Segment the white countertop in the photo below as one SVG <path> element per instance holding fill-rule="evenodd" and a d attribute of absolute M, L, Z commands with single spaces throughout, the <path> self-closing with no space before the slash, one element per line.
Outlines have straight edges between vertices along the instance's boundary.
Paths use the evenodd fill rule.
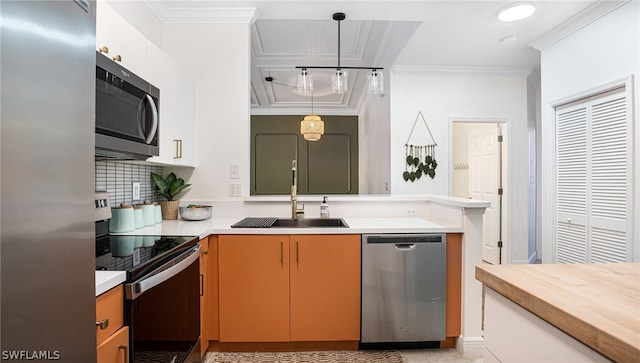
<path fill-rule="evenodd" d="M 203 221 L 171 220 L 164 220 L 162 224 L 141 228 L 121 235 L 154 235 L 177 236 L 196 236 L 203 238 L 212 234 L 358 234 L 381 233 L 462 233 L 463 229 L 459 227 L 449 227 L 437 224 L 418 217 L 407 218 L 343 218 L 350 228 L 329 228 L 325 227 L 311 228 L 233 228 L 229 227 L 243 218 L 212 218 Z"/>
<path fill-rule="evenodd" d="M 171 220 L 165 220 L 160 224 L 139 229 L 126 233 L 117 233 L 121 235 L 139 235 L 188 236 L 197 236 L 201 239 L 213 234 L 343 234 L 402 233 L 462 233 L 463 229 L 459 227 L 448 227 L 437 224 L 418 217 L 386 218 L 343 218 L 350 228 L 329 228 L 325 227 L 313 228 L 231 228 L 230 226 L 243 218 L 212 218 L 203 221 Z M 126 272 L 96 271 L 96 297 L 126 280 Z"/>
<path fill-rule="evenodd" d="M 116 286 L 122 283 L 126 280 L 126 272 L 122 271 L 96 271 L 95 275 L 96 297 Z"/>

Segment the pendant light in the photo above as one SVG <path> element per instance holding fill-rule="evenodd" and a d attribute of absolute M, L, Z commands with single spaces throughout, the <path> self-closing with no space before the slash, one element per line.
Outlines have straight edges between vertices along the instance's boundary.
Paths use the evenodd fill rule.
<path fill-rule="evenodd" d="M 311 100 L 312 110 L 311 115 L 305 116 L 301 123 L 300 127 L 300 131 L 306 141 L 317 141 L 321 138 L 324 133 L 324 123 L 322 119 L 318 116 L 313 114 L 313 93 L 311 93 Z"/>
<path fill-rule="evenodd" d="M 301 81 L 299 77 L 296 86 L 275 82 L 273 77 L 265 77 L 265 81 L 286 87 L 297 88 L 300 93 L 311 93 L 311 114 L 304 117 L 300 125 L 300 131 L 306 141 L 318 141 L 324 133 L 324 121 L 317 115 L 313 115 L 313 97 L 312 82 L 307 83 L 309 87 L 307 92 L 300 92 L 300 85 Z M 297 76 L 302 76 L 302 73 Z"/>
<path fill-rule="evenodd" d="M 383 79 L 382 67 L 343 67 L 340 62 L 341 58 L 340 48 L 341 36 L 341 22 L 347 17 L 343 12 L 333 13 L 333 20 L 337 21 L 338 26 L 337 63 L 337 67 L 317 66 L 295 66 L 303 71 L 298 76 L 298 92 L 305 93 L 301 77 L 312 77 L 307 73 L 307 69 L 327 69 L 336 68 L 331 77 L 331 85 L 332 93 L 337 94 L 345 94 L 348 90 L 348 73 L 346 69 L 368 69 L 372 71 L 368 76 L 368 88 L 367 93 L 371 94 L 382 95 L 385 93 Z"/>
<path fill-rule="evenodd" d="M 381 95 L 385 95 L 384 80 L 384 76 L 382 72 L 380 72 L 376 69 L 372 69 L 368 76 L 368 87 L 367 92 L 368 94 Z"/>
<path fill-rule="evenodd" d="M 306 68 L 302 68 L 300 73 L 297 76 L 297 89 L 298 93 L 303 94 L 308 94 L 313 92 L 313 80 L 309 74 L 308 73 Z"/>

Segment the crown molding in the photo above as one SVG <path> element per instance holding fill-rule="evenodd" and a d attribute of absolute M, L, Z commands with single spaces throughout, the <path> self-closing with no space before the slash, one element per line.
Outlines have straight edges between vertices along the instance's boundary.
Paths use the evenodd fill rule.
<path fill-rule="evenodd" d="M 552 45 L 591 23 L 601 18 L 612 11 L 629 2 L 631 0 L 599 0 L 561 24 L 541 36 L 529 44 L 533 48 L 540 51 Z"/>
<path fill-rule="evenodd" d="M 143 0 L 153 13 L 165 24 L 174 24 L 178 23 L 183 24 L 220 23 L 223 24 L 253 24 L 258 17 L 258 12 L 257 8 L 221 8 L 201 7 L 197 8 L 193 7 L 169 7 L 166 1 L 148 0 Z"/>
<path fill-rule="evenodd" d="M 400 74 L 404 73 L 413 74 L 440 74 L 444 73 L 459 74 L 474 74 L 497 75 L 510 75 L 527 76 L 532 72 L 533 68 L 523 67 L 476 67 L 454 66 L 421 66 L 399 65 L 390 67 L 393 73 Z"/>

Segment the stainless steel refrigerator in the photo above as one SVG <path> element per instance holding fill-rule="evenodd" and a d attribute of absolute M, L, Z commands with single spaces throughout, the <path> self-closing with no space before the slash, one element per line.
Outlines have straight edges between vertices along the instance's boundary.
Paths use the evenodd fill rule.
<path fill-rule="evenodd" d="M 0 204 L 1 348 L 2 360 L 96 362 L 95 310 L 94 154 L 95 24 L 95 2 L 82 0 L 34 1 L 0 0 L 0 7 L 0 151 Z"/>

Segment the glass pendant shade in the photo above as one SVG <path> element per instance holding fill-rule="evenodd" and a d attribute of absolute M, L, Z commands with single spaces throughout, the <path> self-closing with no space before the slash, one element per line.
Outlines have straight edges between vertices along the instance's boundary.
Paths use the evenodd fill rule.
<path fill-rule="evenodd" d="M 301 122 L 301 134 L 303 135 L 305 140 L 312 141 L 318 141 L 324 133 L 324 123 L 320 117 L 316 115 L 307 115 Z"/>
<path fill-rule="evenodd" d="M 383 73 L 379 71 L 374 69 L 369 73 L 368 77 L 368 88 L 367 93 L 377 95 L 384 95 L 385 93 L 384 82 L 384 78 Z"/>
<path fill-rule="evenodd" d="M 297 75 L 297 89 L 298 93 L 303 94 L 309 94 L 313 92 L 313 79 L 308 73 L 306 68 L 304 68 L 300 70 L 302 71 Z"/>
<path fill-rule="evenodd" d="M 332 93 L 337 94 L 343 94 L 347 92 L 348 75 L 347 72 L 341 69 L 337 69 L 332 75 L 331 79 Z"/>

